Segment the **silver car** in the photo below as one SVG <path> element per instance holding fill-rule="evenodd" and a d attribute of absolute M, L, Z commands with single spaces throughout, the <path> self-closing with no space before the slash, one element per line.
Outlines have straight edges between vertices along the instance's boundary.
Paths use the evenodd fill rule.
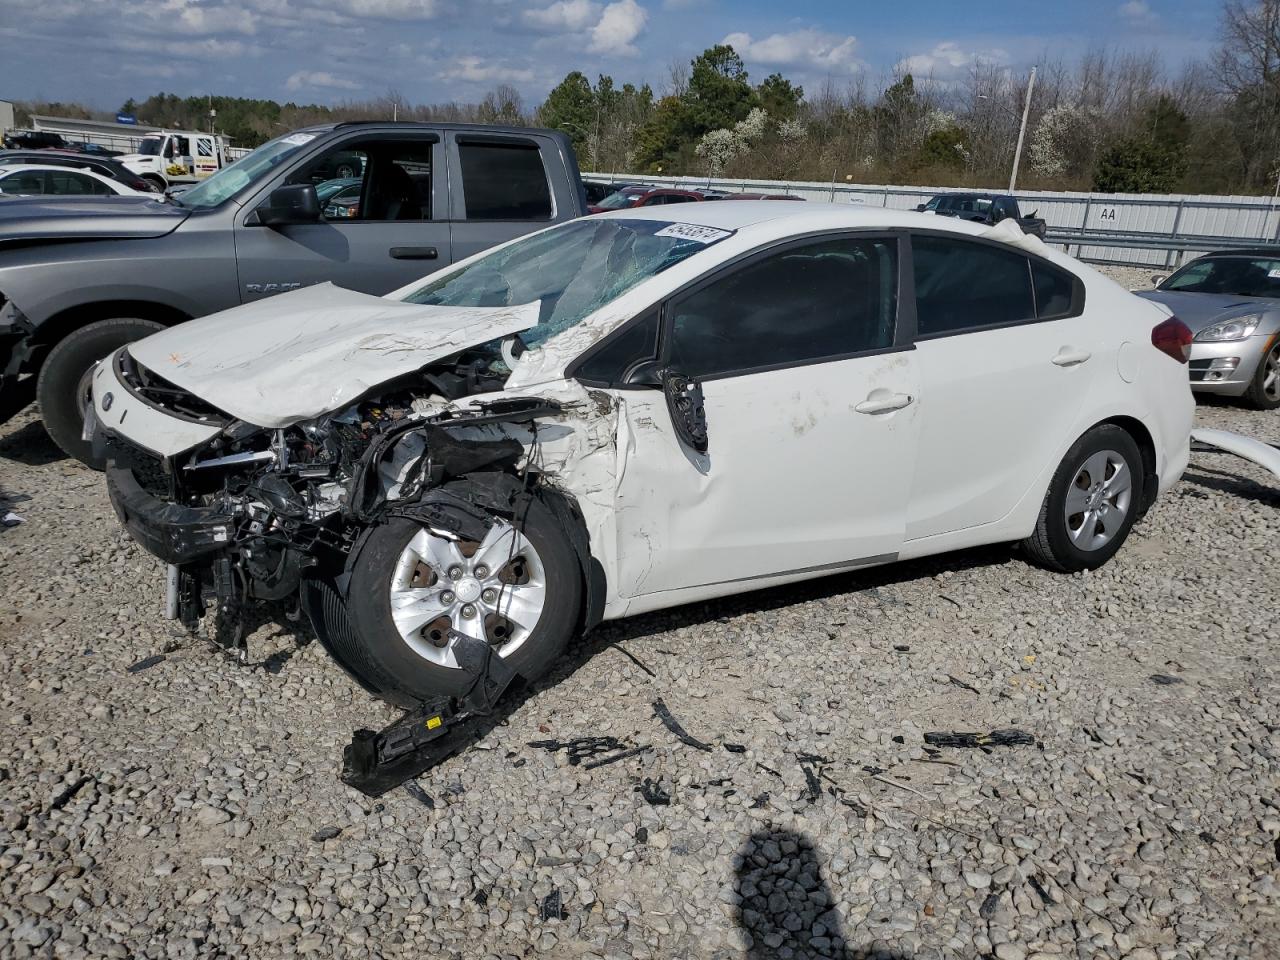
<path fill-rule="evenodd" d="M 1189 262 L 1169 277 L 1152 277 L 1157 288 L 1137 295 L 1165 305 L 1195 333 L 1189 366 L 1192 390 L 1242 398 L 1257 409 L 1280 408 L 1280 250 L 1273 248 L 1214 253 Z"/>

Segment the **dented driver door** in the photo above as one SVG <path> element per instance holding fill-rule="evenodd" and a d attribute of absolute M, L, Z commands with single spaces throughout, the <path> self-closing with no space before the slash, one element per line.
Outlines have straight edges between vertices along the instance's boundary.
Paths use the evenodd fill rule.
<path fill-rule="evenodd" d="M 746 590 L 774 578 L 801 577 L 892 560 L 902 543 L 918 433 L 919 386 L 914 351 L 900 341 L 897 320 L 897 240 L 852 237 L 802 241 L 736 265 L 666 305 L 660 376 L 640 375 L 651 385 L 621 389 L 620 474 L 616 496 L 618 593 L 633 599 L 627 609 L 636 612 L 669 600 L 673 591 L 688 600 Z M 706 452 L 699 451 L 696 417 L 692 431 L 675 422 L 701 387 Z"/>

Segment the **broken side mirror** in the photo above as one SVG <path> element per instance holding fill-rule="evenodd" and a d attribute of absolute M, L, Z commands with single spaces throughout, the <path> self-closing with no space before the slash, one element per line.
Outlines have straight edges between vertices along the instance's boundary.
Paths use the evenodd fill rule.
<path fill-rule="evenodd" d="M 922 212 L 927 208 L 925 203 L 916 204 L 915 211 Z"/>
<path fill-rule="evenodd" d="M 268 226 L 278 226 L 290 224 L 315 223 L 321 220 L 321 206 L 314 185 L 310 184 L 291 184 L 276 188 L 255 211 L 259 223 Z"/>
<path fill-rule="evenodd" d="M 706 453 L 708 449 L 708 435 L 703 392 L 699 383 L 670 368 L 665 368 L 661 373 L 662 387 L 673 426 L 679 439 L 698 453 Z"/>
<path fill-rule="evenodd" d="M 1167 275 L 1159 274 L 1150 276 L 1151 282 L 1154 287 L 1158 287 L 1167 279 Z"/>

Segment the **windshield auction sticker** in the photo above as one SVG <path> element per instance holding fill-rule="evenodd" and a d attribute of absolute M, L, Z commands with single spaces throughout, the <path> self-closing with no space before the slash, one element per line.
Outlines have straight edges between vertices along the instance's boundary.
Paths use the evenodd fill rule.
<path fill-rule="evenodd" d="M 315 139 L 315 135 L 303 133 L 295 133 L 283 138 L 281 142 L 297 146 L 305 145 Z"/>
<path fill-rule="evenodd" d="M 732 235 L 734 231 L 687 223 L 673 223 L 655 232 L 654 236 L 661 237 L 669 237 L 707 244 L 721 240 Z"/>

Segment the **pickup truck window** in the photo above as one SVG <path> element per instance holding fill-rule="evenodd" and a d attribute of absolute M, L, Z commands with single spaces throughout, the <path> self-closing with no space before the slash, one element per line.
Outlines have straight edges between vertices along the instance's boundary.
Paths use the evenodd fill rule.
<path fill-rule="evenodd" d="M 217 206 L 267 175 L 304 145 L 315 139 L 314 135 L 305 133 L 294 133 L 270 141 L 182 194 L 179 203 L 182 207 L 193 209 L 207 209 Z"/>
<path fill-rule="evenodd" d="M 330 221 L 418 221 L 432 219 L 431 161 L 432 141 L 419 139 L 407 141 L 361 141 L 355 144 L 346 143 L 323 154 L 289 179 L 291 183 L 314 184 L 321 203 L 323 216 Z"/>
<path fill-rule="evenodd" d="M 548 220 L 553 215 L 549 183 L 540 152 L 535 143 L 502 143 L 478 141 L 459 141 L 459 148 L 467 220 Z"/>

